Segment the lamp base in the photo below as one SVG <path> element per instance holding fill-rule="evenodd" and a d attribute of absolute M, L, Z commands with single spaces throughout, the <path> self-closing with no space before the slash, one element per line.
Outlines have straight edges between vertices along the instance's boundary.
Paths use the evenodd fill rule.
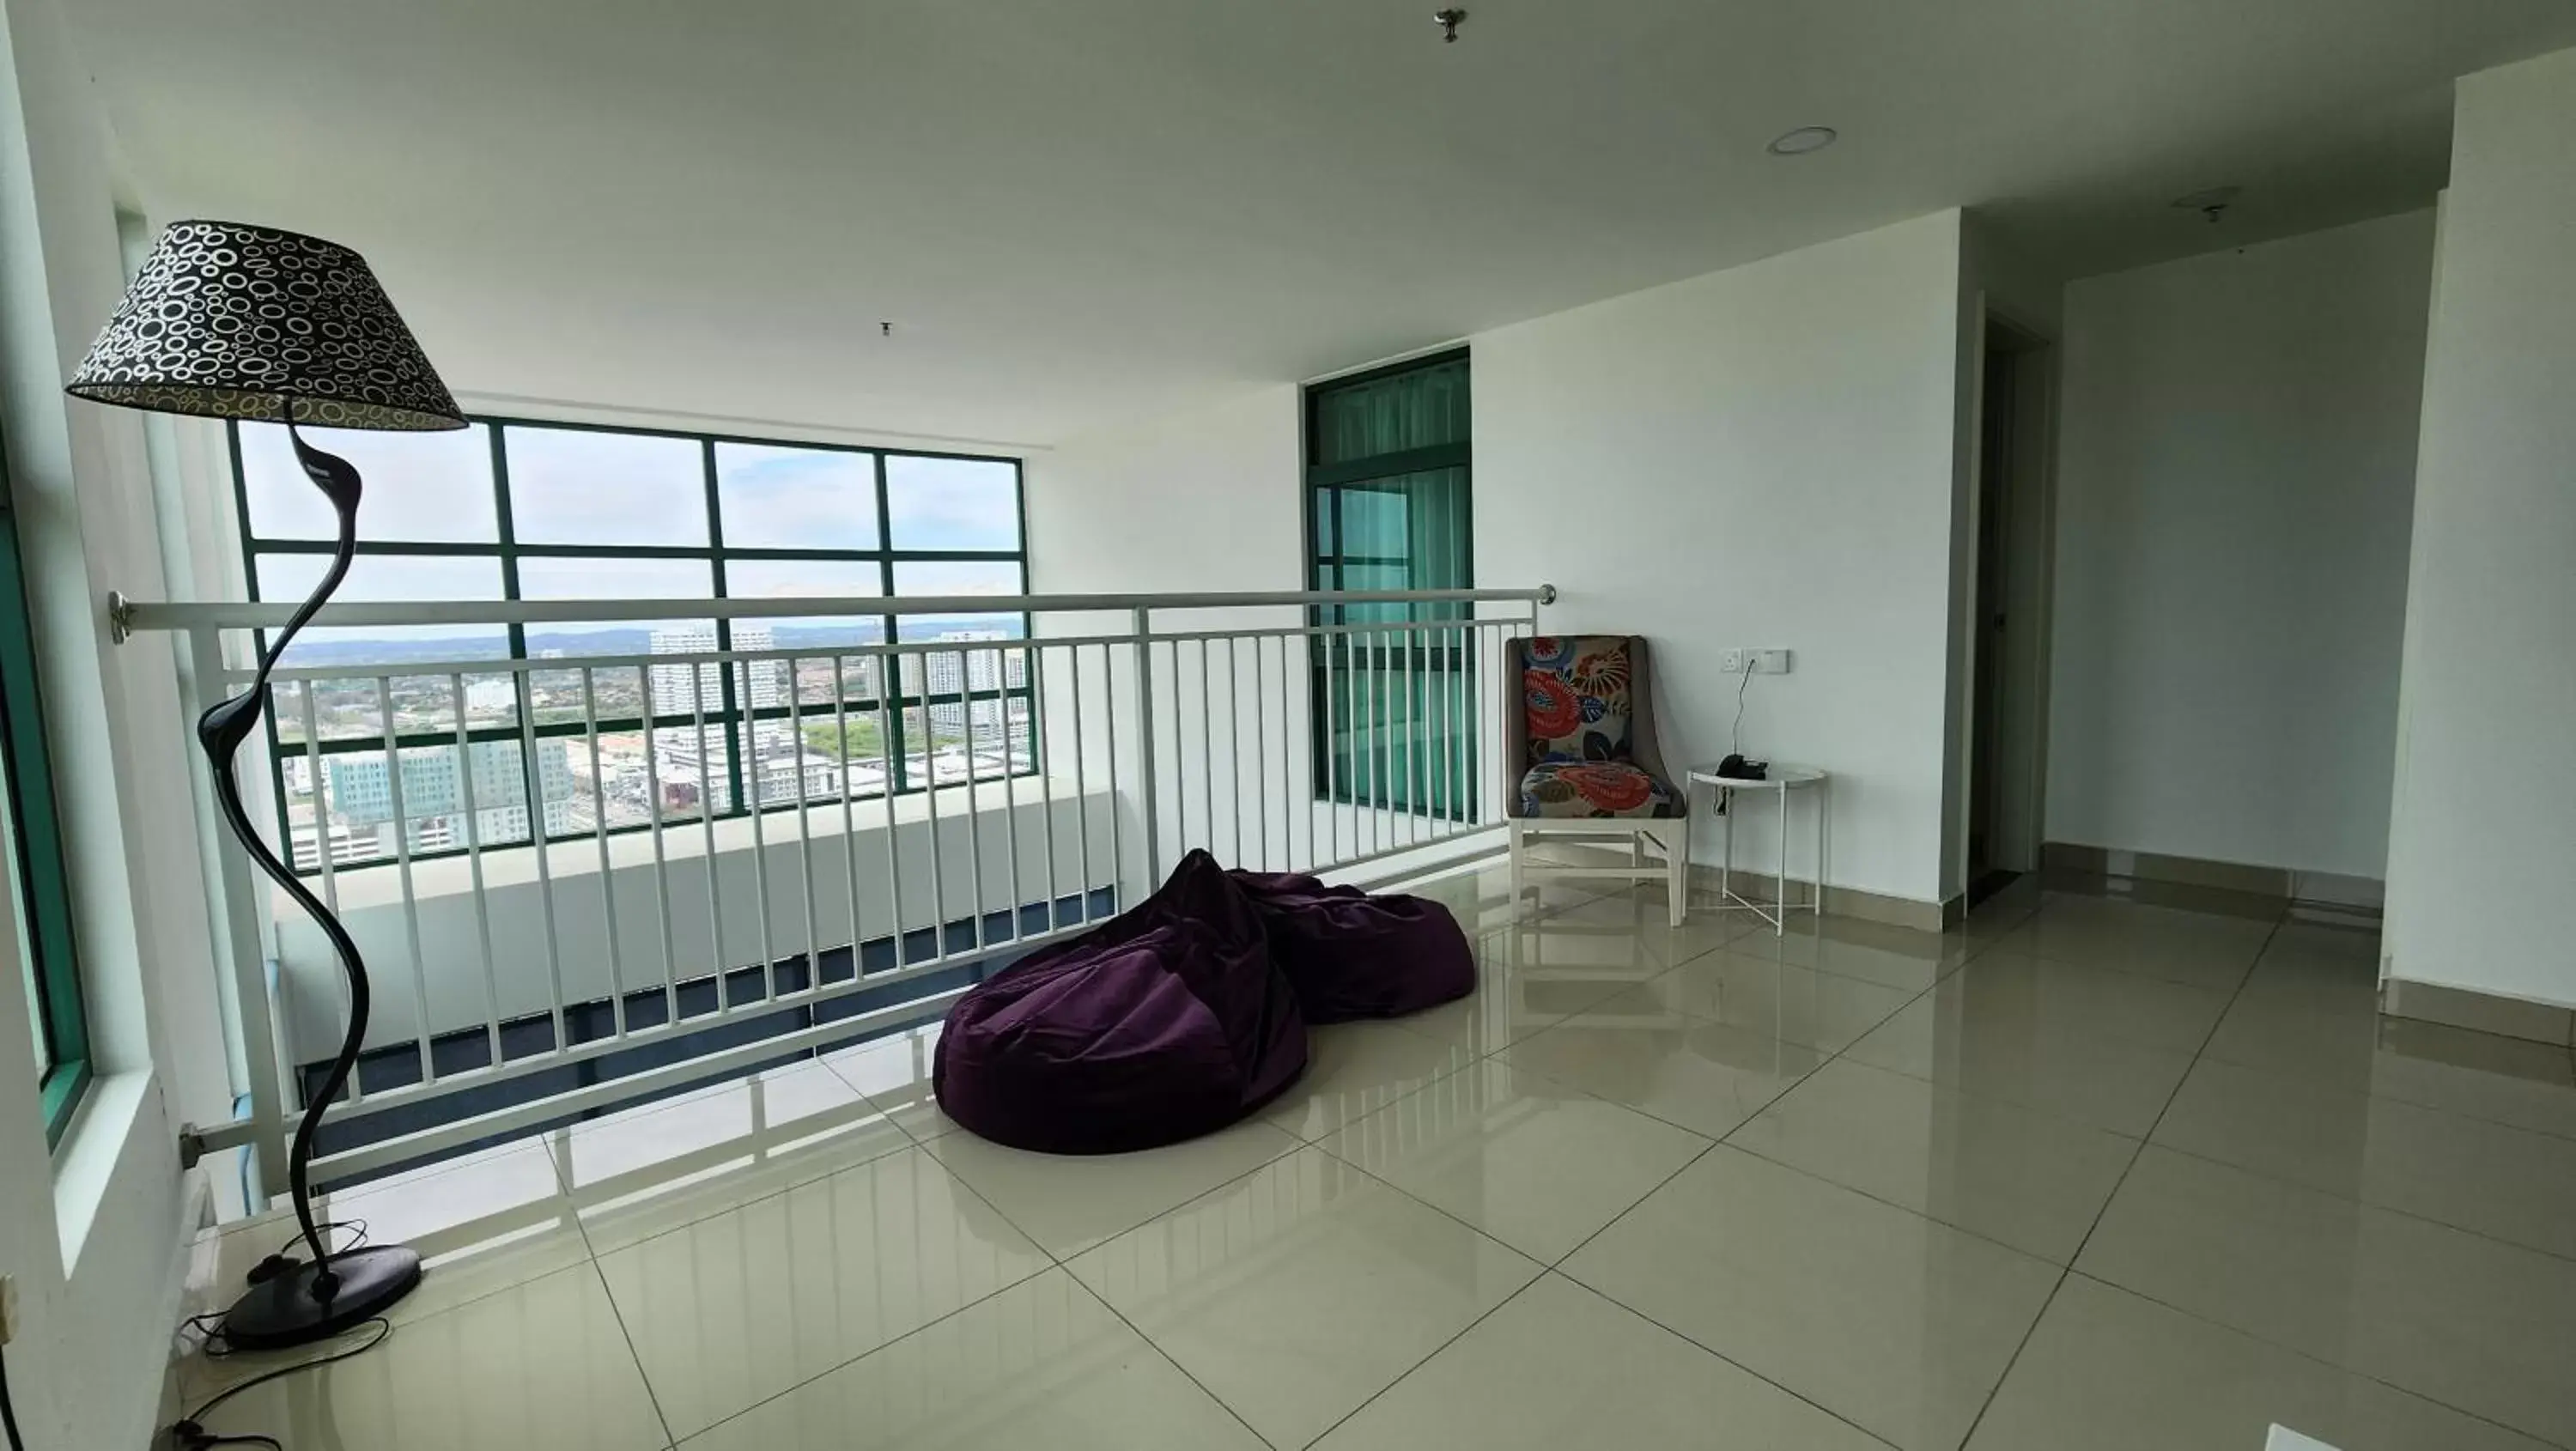
<path fill-rule="evenodd" d="M 356 1249 L 329 1257 L 328 1266 L 339 1282 L 329 1299 L 317 1299 L 312 1292 L 318 1267 L 306 1262 L 253 1286 L 225 1315 L 221 1334 L 234 1350 L 272 1350 L 304 1344 L 338 1335 L 380 1314 L 418 1286 L 423 1272 L 419 1254 L 400 1245 Z"/>

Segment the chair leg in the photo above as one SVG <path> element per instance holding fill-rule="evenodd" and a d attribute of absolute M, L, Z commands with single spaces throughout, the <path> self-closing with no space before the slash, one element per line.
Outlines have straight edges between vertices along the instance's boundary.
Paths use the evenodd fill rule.
<path fill-rule="evenodd" d="M 1661 840 L 1667 855 L 1669 914 L 1670 926 L 1677 928 L 1683 925 L 1686 914 L 1688 894 L 1687 885 L 1688 860 L 1687 851 L 1688 827 L 1685 819 L 1666 828 Z"/>

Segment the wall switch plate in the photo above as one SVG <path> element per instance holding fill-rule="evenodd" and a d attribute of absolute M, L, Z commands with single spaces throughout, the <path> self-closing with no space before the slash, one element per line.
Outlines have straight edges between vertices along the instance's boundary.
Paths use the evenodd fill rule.
<path fill-rule="evenodd" d="M 0 1276 L 0 1346 L 11 1342 L 15 1338 L 18 1311 L 16 1282 L 12 1277 Z"/>
<path fill-rule="evenodd" d="M 1747 652 L 1741 649 L 1727 649 L 1721 652 L 1721 673 L 1736 674 L 1745 672 Z"/>
<path fill-rule="evenodd" d="M 1789 674 L 1792 666 L 1792 651 L 1785 648 L 1764 648 L 1744 652 L 1751 661 L 1751 667 L 1756 673 L 1775 674 Z"/>

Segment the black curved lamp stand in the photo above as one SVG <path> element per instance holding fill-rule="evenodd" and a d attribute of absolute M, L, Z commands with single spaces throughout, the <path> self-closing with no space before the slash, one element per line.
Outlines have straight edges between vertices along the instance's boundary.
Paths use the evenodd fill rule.
<path fill-rule="evenodd" d="M 362 491 L 360 475 L 346 460 L 307 445 L 289 420 L 288 433 L 300 465 L 338 514 L 337 546 L 330 566 L 312 593 L 268 643 L 249 687 L 204 712 L 196 724 L 197 738 L 209 761 L 218 807 L 230 830 L 254 863 L 308 915 L 328 938 L 345 975 L 350 999 L 349 1022 L 331 1069 L 300 1115 L 288 1162 L 294 1209 L 310 1259 L 300 1263 L 275 1258 L 255 1270 L 251 1290 L 226 1313 L 222 1332 L 231 1346 L 245 1350 L 288 1346 L 338 1334 L 380 1313 L 415 1288 L 423 1271 L 418 1253 L 402 1246 L 375 1246 L 332 1254 L 312 1213 L 308 1169 L 321 1119 L 346 1085 L 359 1055 L 370 1016 L 371 987 L 359 950 L 344 928 L 293 871 L 266 846 L 243 805 L 232 764 L 238 748 L 255 728 L 270 700 L 269 676 L 296 634 L 341 585 L 354 556 L 356 514 Z M 328 851 L 327 833 L 317 843 Z"/>

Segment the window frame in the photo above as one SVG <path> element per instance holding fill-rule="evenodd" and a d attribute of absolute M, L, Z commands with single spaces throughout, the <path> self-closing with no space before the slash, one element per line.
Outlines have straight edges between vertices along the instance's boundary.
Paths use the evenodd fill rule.
<path fill-rule="evenodd" d="M 880 598 L 894 601 L 897 566 L 910 563 L 985 563 L 1015 566 L 1019 595 L 1027 595 L 1029 576 L 1025 460 L 1015 457 L 477 413 L 468 422 L 486 426 L 496 535 L 493 542 L 358 540 L 356 556 L 496 559 L 505 603 L 523 600 L 520 564 L 528 559 L 656 559 L 706 562 L 713 601 L 726 599 L 729 563 L 875 564 Z M 525 543 L 515 537 L 506 435 L 513 428 L 675 439 L 697 445 L 707 526 L 705 544 Z M 716 452 L 720 444 L 844 454 L 869 458 L 877 545 L 876 549 L 727 546 Z M 941 459 L 1011 467 L 1016 550 L 896 548 L 893 544 L 887 462 L 893 458 Z M 1026 777 L 1045 770 L 1034 669 L 1024 672 L 1024 683 L 991 691 L 929 692 L 926 666 L 921 693 L 905 692 L 900 670 L 881 669 L 878 681 L 894 685 L 893 693 L 843 694 L 840 702 L 886 711 L 886 749 L 893 772 L 892 796 L 918 795 L 935 783 L 912 782 L 905 742 L 907 714 L 940 705 L 1000 699 L 1007 738 L 1012 699 L 1027 703 L 1031 765 L 1007 774 Z M 834 708 L 821 702 L 746 708 L 737 700 L 735 671 L 722 673 L 720 704 L 705 711 L 706 726 L 723 734 L 728 806 L 711 814 L 718 821 L 798 808 L 798 799 L 764 803 L 746 801 L 741 727 Z M 336 540 L 260 537 L 251 524 L 240 421 L 227 421 L 226 439 L 247 594 L 259 603 L 258 561 L 262 555 L 332 555 Z M 466 742 L 538 740 L 690 726 L 695 714 L 652 713 L 649 683 L 641 715 L 466 728 Z M 531 789 L 528 836 L 506 841 L 408 851 L 412 863 L 596 837 L 595 828 L 545 832 L 543 808 Z M 283 740 L 274 708 L 265 714 L 268 751 L 280 843 L 293 842 L 283 768 L 288 755 L 307 756 L 307 742 Z M 457 746 L 457 730 L 396 733 L 396 750 Z M 319 741 L 318 755 L 385 752 L 381 735 Z M 507 661 L 529 661 L 526 625 L 506 626 Z M 396 867 L 403 856 L 331 863 L 333 873 Z M 300 876 L 320 875 L 330 836 L 317 828 L 314 866 L 295 868 Z M 900 615 L 877 615 L 883 645 L 900 644 Z M 718 651 L 732 650 L 733 620 L 714 619 Z M 989 614 L 1018 615 L 1022 642 L 1031 639 L 1031 618 L 1025 611 L 994 610 Z M 612 836 L 652 830 L 646 820 L 604 828 Z M 820 648 L 796 658 L 829 659 L 836 651 Z M 701 820 L 695 812 L 661 827 Z M 877 799 L 887 792 L 871 791 L 850 799 Z M 523 687 L 519 711 L 531 715 Z"/>
<path fill-rule="evenodd" d="M 1461 469 L 1467 475 L 1457 522 L 1467 539 L 1467 577 L 1459 587 L 1473 587 L 1473 445 L 1470 439 L 1325 464 L 1317 462 L 1323 402 L 1339 391 L 1459 363 L 1469 364 L 1469 390 L 1472 398 L 1471 348 L 1461 345 L 1306 384 L 1300 397 L 1301 515 L 1306 586 L 1313 591 L 1339 590 L 1350 565 L 1410 564 L 1413 557 L 1349 556 L 1341 512 L 1344 491 L 1378 480 L 1449 468 Z M 1348 678 L 1355 668 L 1384 676 L 1393 670 L 1376 647 L 1365 664 L 1355 667 L 1346 636 L 1310 636 L 1310 740 L 1317 801 L 1325 804 L 1414 813 L 1464 821 L 1467 809 L 1462 803 L 1438 806 L 1402 799 L 1397 791 L 1380 788 L 1362 794 L 1330 766 L 1338 738 L 1332 717 L 1335 700 L 1330 677 Z M 1348 606 L 1316 605 L 1307 610 L 1310 626 L 1347 625 Z M 1318 494 L 1331 491 L 1330 554 L 1319 548 Z M 1444 606 L 1404 605 L 1404 624 L 1438 619 Z M 1475 665 L 1472 639 L 1462 661 L 1448 661 L 1452 671 L 1473 672 Z"/>
<path fill-rule="evenodd" d="M 61 825 L 36 656 L 33 613 L 27 598 L 18 517 L 4 464 L 0 465 L 0 779 L 6 794 L 6 828 L 22 949 L 32 959 L 28 978 L 37 991 L 29 1005 L 45 1055 L 38 1078 L 43 1126 L 49 1150 L 59 1145 L 93 1078 L 92 1050 Z"/>

